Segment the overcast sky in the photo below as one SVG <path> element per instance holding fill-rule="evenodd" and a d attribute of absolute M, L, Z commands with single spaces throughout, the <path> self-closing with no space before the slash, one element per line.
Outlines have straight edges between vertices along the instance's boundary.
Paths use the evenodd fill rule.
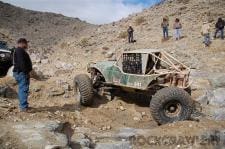
<path fill-rule="evenodd" d="M 33 10 L 52 12 L 63 14 L 63 15 L 73 17 L 77 17 L 90 23 L 97 24 L 109 23 L 115 21 L 119 20 L 124 17 L 126 17 L 130 14 L 137 12 L 139 12 L 144 8 L 148 7 L 155 3 L 155 2 L 159 0 L 3 0 L 3 2 L 14 4 L 14 5 Z"/>

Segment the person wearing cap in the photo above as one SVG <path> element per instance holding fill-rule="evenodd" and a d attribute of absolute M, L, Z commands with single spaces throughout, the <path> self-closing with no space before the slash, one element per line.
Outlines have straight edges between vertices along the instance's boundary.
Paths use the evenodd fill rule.
<path fill-rule="evenodd" d="M 209 25 L 208 21 L 204 21 L 202 27 L 202 31 L 201 32 L 204 38 L 203 44 L 204 43 L 206 47 L 210 46 L 211 41 L 210 38 L 210 23 Z"/>
<path fill-rule="evenodd" d="M 19 107 L 21 112 L 27 112 L 28 108 L 29 108 L 28 99 L 29 88 L 30 82 L 30 78 L 29 74 L 32 70 L 32 63 L 29 55 L 26 51 L 28 47 L 28 41 L 24 38 L 20 38 L 17 42 L 17 47 L 15 50 L 13 57 L 13 65 L 14 63 L 13 75 L 18 84 L 18 89 Z"/>
<path fill-rule="evenodd" d="M 134 42 L 133 35 L 134 30 L 131 25 L 130 25 L 127 31 L 128 33 L 128 41 L 129 43 L 133 43 Z"/>

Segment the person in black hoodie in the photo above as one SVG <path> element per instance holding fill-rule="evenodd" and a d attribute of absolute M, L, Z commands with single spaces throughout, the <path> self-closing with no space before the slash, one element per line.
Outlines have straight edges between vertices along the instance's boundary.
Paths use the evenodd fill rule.
<path fill-rule="evenodd" d="M 134 30 L 131 25 L 130 27 L 129 25 L 128 31 L 127 29 L 128 35 L 128 41 L 129 43 L 133 43 L 134 42 L 133 35 Z"/>
<path fill-rule="evenodd" d="M 23 112 L 27 112 L 29 107 L 28 100 L 29 87 L 30 83 L 30 78 L 29 74 L 32 70 L 32 63 L 29 55 L 26 51 L 26 50 L 28 47 L 28 41 L 24 38 L 20 38 L 17 42 L 17 47 L 13 55 L 13 62 L 14 66 L 13 75 L 18 84 L 18 91 L 19 103 L 20 111 Z"/>
<path fill-rule="evenodd" d="M 217 33 L 220 32 L 221 34 L 221 39 L 224 39 L 224 28 L 225 24 L 224 20 L 221 19 L 223 18 L 219 18 L 215 26 L 216 28 L 215 34 L 214 37 L 215 39 L 217 37 Z"/>

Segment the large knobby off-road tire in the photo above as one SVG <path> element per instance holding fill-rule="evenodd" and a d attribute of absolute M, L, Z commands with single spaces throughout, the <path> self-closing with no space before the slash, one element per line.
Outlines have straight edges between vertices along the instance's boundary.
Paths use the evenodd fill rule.
<path fill-rule="evenodd" d="M 155 121 L 159 124 L 163 124 L 186 120 L 190 119 L 193 109 L 193 102 L 190 96 L 187 92 L 182 89 L 181 89 L 174 87 L 168 87 L 160 90 L 153 96 L 150 104 L 151 114 Z"/>
<path fill-rule="evenodd" d="M 81 105 L 86 106 L 91 106 L 93 102 L 93 98 L 94 94 L 93 89 L 92 82 L 88 75 L 84 74 L 79 74 L 81 75 L 77 75 L 74 80 L 74 84 L 76 99 L 79 100 Z"/>

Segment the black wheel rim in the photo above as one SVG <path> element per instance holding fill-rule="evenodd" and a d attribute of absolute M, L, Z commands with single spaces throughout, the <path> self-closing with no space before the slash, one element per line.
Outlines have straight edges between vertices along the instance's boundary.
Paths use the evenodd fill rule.
<path fill-rule="evenodd" d="M 175 100 L 173 101 L 171 101 L 166 104 L 165 104 L 164 108 L 164 112 L 165 116 L 172 118 L 177 117 L 179 116 L 182 110 L 182 107 L 180 102 Z"/>

